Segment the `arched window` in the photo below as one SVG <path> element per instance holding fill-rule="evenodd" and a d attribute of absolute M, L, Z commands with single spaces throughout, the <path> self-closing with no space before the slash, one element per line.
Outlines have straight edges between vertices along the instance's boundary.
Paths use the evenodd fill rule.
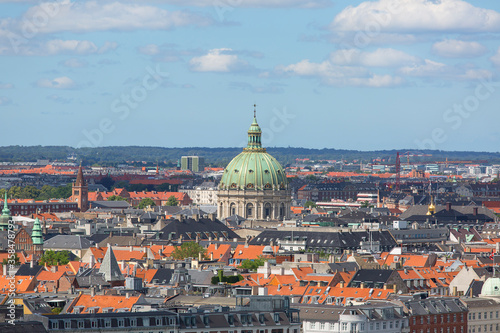
<path fill-rule="evenodd" d="M 247 216 L 245 217 L 249 218 L 253 217 L 254 211 L 254 207 L 252 203 L 248 203 L 246 207 L 246 214 Z"/>

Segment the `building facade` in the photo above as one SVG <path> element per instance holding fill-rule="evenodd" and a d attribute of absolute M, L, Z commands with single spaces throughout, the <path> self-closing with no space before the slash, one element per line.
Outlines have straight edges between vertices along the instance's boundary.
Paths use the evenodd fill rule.
<path fill-rule="evenodd" d="M 203 157 L 195 156 L 182 156 L 181 159 L 181 170 L 189 170 L 195 172 L 200 172 L 204 170 L 205 162 Z"/>

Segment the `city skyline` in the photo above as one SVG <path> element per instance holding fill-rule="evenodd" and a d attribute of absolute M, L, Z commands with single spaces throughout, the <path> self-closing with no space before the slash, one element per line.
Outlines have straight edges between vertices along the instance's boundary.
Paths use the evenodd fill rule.
<path fill-rule="evenodd" d="M 196 0 L 106 1 L 62 1 L 46 2 L 2 0 L 0 20 L 0 110 L 3 128 L 3 145 L 67 145 L 72 147 L 130 145 L 172 147 L 244 147 L 255 103 L 264 146 L 350 149 L 366 151 L 401 148 L 499 152 L 500 131 L 496 125 L 500 119 L 496 106 L 500 100 L 498 73 L 500 62 L 500 4 L 491 1 L 427 0 L 332 1 L 328 0 L 219 0 L 211 2 Z"/>

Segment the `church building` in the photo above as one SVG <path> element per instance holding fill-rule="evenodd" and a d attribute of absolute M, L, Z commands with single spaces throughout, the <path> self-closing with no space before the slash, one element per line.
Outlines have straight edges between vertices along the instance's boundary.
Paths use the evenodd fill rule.
<path fill-rule="evenodd" d="M 248 131 L 248 143 L 246 148 L 230 162 L 224 170 L 218 190 L 218 218 L 223 219 L 235 215 L 241 216 L 248 220 L 273 221 L 288 219 L 290 215 L 291 197 L 291 192 L 285 172 L 280 163 L 263 148 L 261 142 L 262 131 L 257 122 L 254 109 L 254 116 L 253 121 Z"/>

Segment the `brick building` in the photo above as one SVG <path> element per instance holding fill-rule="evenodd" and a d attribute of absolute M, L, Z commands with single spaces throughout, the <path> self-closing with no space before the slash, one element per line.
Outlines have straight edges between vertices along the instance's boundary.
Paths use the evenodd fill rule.
<path fill-rule="evenodd" d="M 468 323 L 468 309 L 458 298 L 444 297 L 435 297 L 423 299 L 414 299 L 410 301 L 404 302 L 407 311 L 409 316 L 409 323 L 410 333 L 467 333 Z"/>

